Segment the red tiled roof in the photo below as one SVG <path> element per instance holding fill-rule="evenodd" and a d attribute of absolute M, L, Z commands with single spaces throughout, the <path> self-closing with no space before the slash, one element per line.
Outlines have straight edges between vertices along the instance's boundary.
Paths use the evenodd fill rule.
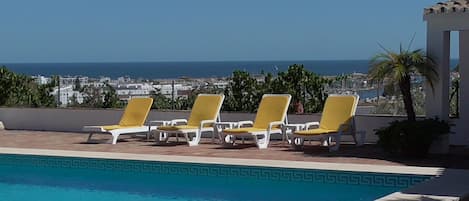
<path fill-rule="evenodd" d="M 424 9 L 424 15 L 436 14 L 451 13 L 465 13 L 465 12 L 469 13 L 469 0 L 449 0 L 451 1 L 444 2 L 440 2 L 433 6 Z"/>

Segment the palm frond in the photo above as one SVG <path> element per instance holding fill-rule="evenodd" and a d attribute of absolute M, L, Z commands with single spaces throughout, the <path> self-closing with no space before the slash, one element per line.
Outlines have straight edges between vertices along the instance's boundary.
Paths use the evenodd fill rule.
<path fill-rule="evenodd" d="M 416 33 L 415 31 L 410 41 L 408 46 L 407 51 L 409 51 L 414 41 L 416 34 Z"/>
<path fill-rule="evenodd" d="M 389 54 L 389 53 L 393 52 L 392 51 L 385 48 L 382 44 L 378 43 L 379 47 L 385 51 L 385 52 Z"/>
<path fill-rule="evenodd" d="M 374 80 L 388 78 L 397 82 L 404 78 L 415 74 L 419 74 L 423 76 L 428 82 L 433 89 L 435 83 L 438 79 L 438 73 L 435 67 L 435 62 L 431 58 L 427 57 L 422 49 L 410 50 L 410 45 L 407 49 L 403 49 L 402 44 L 400 46 L 399 52 L 397 53 L 385 48 L 379 44 L 384 51 L 384 53 L 377 54 L 371 59 L 370 64 L 369 76 Z M 412 44 L 415 37 L 415 34 L 411 41 Z"/>

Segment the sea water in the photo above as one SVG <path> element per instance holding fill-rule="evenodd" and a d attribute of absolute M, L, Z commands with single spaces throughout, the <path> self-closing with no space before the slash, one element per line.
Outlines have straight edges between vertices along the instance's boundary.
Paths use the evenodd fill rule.
<path fill-rule="evenodd" d="M 303 64 L 306 69 L 321 75 L 333 75 L 348 74 L 356 72 L 365 73 L 368 71 L 369 61 L 365 60 L 334 60 L 332 61 L 240 61 L 206 62 L 133 62 L 111 63 L 13 63 L 1 64 L 16 72 L 28 75 L 41 75 L 45 76 L 60 75 L 97 77 L 104 76 L 115 78 L 123 76 L 128 76 L 132 78 L 157 79 L 166 78 L 179 78 L 183 77 L 198 78 L 223 77 L 231 76 L 232 72 L 236 70 L 243 70 L 254 74 L 267 73 L 277 74 L 277 72 L 284 71 L 291 65 L 296 64 Z"/>

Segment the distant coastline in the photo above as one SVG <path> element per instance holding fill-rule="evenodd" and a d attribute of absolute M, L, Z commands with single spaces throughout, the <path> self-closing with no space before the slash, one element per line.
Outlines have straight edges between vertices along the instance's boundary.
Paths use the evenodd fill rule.
<path fill-rule="evenodd" d="M 320 75 L 329 76 L 354 73 L 367 73 L 369 65 L 369 60 L 299 60 L 295 61 L 230 61 L 188 62 L 106 62 L 84 63 L 0 63 L 0 66 L 5 65 L 11 70 L 15 72 L 33 76 L 34 75 L 53 76 L 51 75 L 72 76 L 84 76 L 96 78 L 103 76 L 114 79 L 118 77 L 126 76 L 137 79 L 177 79 L 182 77 L 191 78 L 208 78 L 227 77 L 231 75 L 234 70 L 244 70 L 254 74 L 259 74 L 262 72 L 275 74 L 281 71 L 285 71 L 289 65 L 296 64 L 302 64 L 309 70 Z M 458 60 L 452 60 L 452 67 L 456 64 Z"/>

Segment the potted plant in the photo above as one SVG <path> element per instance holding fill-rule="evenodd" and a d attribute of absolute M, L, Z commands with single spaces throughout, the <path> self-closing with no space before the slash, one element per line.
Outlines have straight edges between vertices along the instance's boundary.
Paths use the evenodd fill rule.
<path fill-rule="evenodd" d="M 420 49 L 415 50 L 403 49 L 401 46 L 399 52 L 395 52 L 382 48 L 385 52 L 376 55 L 371 61 L 369 76 L 375 80 L 382 80 L 387 79 L 391 82 L 396 84 L 399 88 L 403 99 L 405 110 L 407 114 L 407 120 L 391 122 L 389 126 L 384 128 L 378 129 L 376 133 L 379 137 L 378 144 L 386 151 L 396 154 L 402 154 L 412 156 L 423 156 L 427 154 L 430 147 L 434 140 L 445 134 L 449 133 L 449 126 L 448 122 L 435 119 L 431 119 L 417 120 L 412 99 L 411 86 L 411 77 L 415 75 L 419 75 L 425 78 L 433 90 L 433 83 L 438 80 L 438 75 L 436 70 L 434 61 L 429 57 Z"/>
<path fill-rule="evenodd" d="M 426 156 L 433 142 L 441 136 L 450 133 L 450 126 L 448 122 L 437 119 L 425 119 L 423 120 L 413 121 L 407 120 L 391 122 L 389 126 L 377 130 L 376 133 L 379 137 L 378 143 L 386 152 L 397 155 L 416 157 L 421 157 Z"/>

